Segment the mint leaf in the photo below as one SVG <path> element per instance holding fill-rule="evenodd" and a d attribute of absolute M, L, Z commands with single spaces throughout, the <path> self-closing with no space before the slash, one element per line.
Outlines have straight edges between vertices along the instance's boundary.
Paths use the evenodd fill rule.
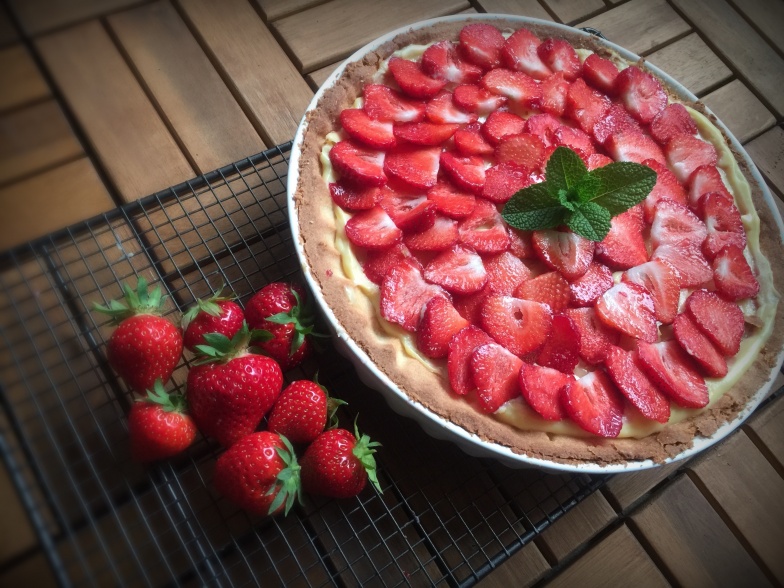
<path fill-rule="evenodd" d="M 530 186 L 516 193 L 506 204 L 502 212 L 502 216 L 509 225 L 520 230 L 536 230 L 557 227 L 563 223 L 566 211 L 558 198 L 551 193 L 545 183 L 538 183 Z"/>
<path fill-rule="evenodd" d="M 586 202 L 594 199 L 598 194 L 601 187 L 601 183 L 599 179 L 590 173 L 586 173 L 578 182 L 575 188 L 578 202 Z"/>
<path fill-rule="evenodd" d="M 612 216 L 620 214 L 645 199 L 655 185 L 657 176 L 656 172 L 649 167 L 632 162 L 615 162 L 594 170 L 589 174 L 600 181 L 598 192 L 591 201 L 608 210 Z"/>
<path fill-rule="evenodd" d="M 567 226 L 574 232 L 588 239 L 599 242 L 605 238 L 611 227 L 611 215 L 608 210 L 595 202 L 588 201 L 578 204 L 573 212 L 568 215 L 566 219 Z"/>
<path fill-rule="evenodd" d="M 556 195 L 563 191 L 569 192 L 573 190 L 581 178 L 588 174 L 588 170 L 582 160 L 577 153 L 567 147 L 559 146 L 551 155 L 546 166 L 546 183 L 552 194 Z"/>

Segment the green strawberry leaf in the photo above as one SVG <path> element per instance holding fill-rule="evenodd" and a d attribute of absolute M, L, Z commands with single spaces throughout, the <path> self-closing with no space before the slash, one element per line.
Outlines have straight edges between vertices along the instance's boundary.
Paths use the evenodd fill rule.
<path fill-rule="evenodd" d="M 605 238 L 611 227 L 611 216 L 609 211 L 593 201 L 580 203 L 571 214 L 567 217 L 566 222 L 567 226 L 574 232 L 588 239 L 599 242 Z"/>
<path fill-rule="evenodd" d="M 557 227 L 563 223 L 566 212 L 558 196 L 553 194 L 544 183 L 538 183 L 530 186 L 516 193 L 505 205 L 502 212 L 502 216 L 510 226 L 522 230 L 533 230 Z"/>
<path fill-rule="evenodd" d="M 648 167 L 634 162 L 615 162 L 594 170 L 589 174 L 599 180 L 599 186 L 596 194 L 591 200 L 609 211 L 612 216 L 618 215 L 644 200 L 656 183 L 657 175 L 655 171 Z"/>

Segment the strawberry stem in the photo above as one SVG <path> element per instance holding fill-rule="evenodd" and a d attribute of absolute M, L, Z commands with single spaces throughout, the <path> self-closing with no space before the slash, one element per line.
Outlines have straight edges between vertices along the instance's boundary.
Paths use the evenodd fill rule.
<path fill-rule="evenodd" d="M 296 454 L 289 440 L 284 435 L 278 435 L 286 448 L 275 448 L 278 454 L 286 465 L 278 474 L 276 480 L 276 484 L 268 490 L 267 496 L 277 491 L 276 495 L 268 510 L 268 514 L 272 514 L 277 511 L 280 506 L 285 504 L 284 511 L 284 516 L 286 516 L 296 501 L 301 505 L 303 504 L 301 483 L 300 478 L 300 472 L 301 468 L 297 461 Z"/>
<path fill-rule="evenodd" d="M 166 412 L 184 413 L 187 409 L 187 401 L 184 395 L 177 393 L 169 393 L 165 390 L 161 379 L 156 379 L 152 390 L 147 390 L 147 395 L 138 401 L 152 403 L 160 405 Z"/>
<path fill-rule="evenodd" d="M 292 309 L 288 312 L 282 312 L 274 314 L 266 318 L 267 321 L 277 324 L 293 324 L 295 332 L 290 351 L 290 355 L 293 355 L 301 346 L 304 342 L 307 334 L 313 337 L 328 337 L 328 335 L 314 331 L 315 325 L 314 325 L 316 314 L 311 304 L 303 304 L 299 295 L 294 288 L 289 288 L 296 301 Z"/>
<path fill-rule="evenodd" d="M 208 299 L 197 299 L 195 302 L 182 317 L 181 322 L 181 326 L 185 331 L 192 320 L 194 320 L 198 314 L 202 312 L 215 317 L 220 317 L 221 313 L 221 308 L 217 302 L 227 301 L 236 299 L 236 294 L 226 295 L 222 294 L 225 285 L 223 283 Z"/>
<path fill-rule="evenodd" d="M 199 365 L 216 362 L 221 362 L 225 363 L 236 357 L 246 354 L 254 342 L 262 342 L 272 339 L 273 335 L 268 331 L 260 329 L 249 329 L 247 322 L 243 321 L 242 328 L 230 339 L 221 333 L 208 333 L 204 335 L 205 344 L 196 345 L 197 357 L 193 364 Z"/>
<path fill-rule="evenodd" d="M 360 434 L 357 425 L 357 419 L 355 419 L 354 427 L 354 431 L 357 441 L 353 451 L 354 456 L 360 461 L 367 473 L 369 480 L 379 494 L 383 493 L 377 475 L 376 462 L 374 456 L 376 452 L 376 448 L 381 446 L 381 443 L 371 440 L 370 437 L 364 434 Z"/>
<path fill-rule="evenodd" d="M 162 293 L 160 285 L 148 292 L 148 281 L 142 276 L 138 276 L 136 291 L 126 283 L 122 284 L 124 303 L 112 299 L 108 306 L 93 303 L 93 309 L 108 315 L 112 320 L 113 324 L 117 325 L 125 319 L 135 315 L 145 314 L 160 315 L 162 305 L 166 298 Z"/>

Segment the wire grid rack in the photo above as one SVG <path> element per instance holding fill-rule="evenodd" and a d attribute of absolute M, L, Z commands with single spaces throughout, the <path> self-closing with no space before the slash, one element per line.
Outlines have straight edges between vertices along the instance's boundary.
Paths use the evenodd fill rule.
<path fill-rule="evenodd" d="M 341 408 L 343 425 L 350 425 L 358 413 L 360 428 L 384 445 L 377 456 L 382 495 L 368 488 L 355 499 L 339 501 L 312 498 L 285 518 L 253 519 L 220 497 L 211 486 L 212 469 L 221 449 L 201 437 L 182 457 L 142 468 L 130 460 L 125 416 L 133 396 L 107 365 L 104 350 L 111 328 L 106 318 L 91 312 L 91 304 L 121 297 L 120 283 L 142 275 L 168 292 L 168 313 L 176 320 L 180 311 L 224 283 L 244 301 L 264 284 L 278 280 L 303 281 L 288 225 L 285 182 L 290 144 L 286 144 L 0 255 L 0 449 L 58 581 L 63 585 L 235 586 L 250 585 L 319 586 L 472 585 L 605 481 L 599 476 L 549 474 L 536 470 L 512 470 L 496 462 L 467 456 L 451 444 L 428 437 L 416 424 L 391 412 L 379 394 L 361 384 L 349 362 L 330 348 L 287 374 L 287 381 L 315 375 L 349 405 Z M 184 359 L 168 387 L 183 390 L 188 366 Z"/>

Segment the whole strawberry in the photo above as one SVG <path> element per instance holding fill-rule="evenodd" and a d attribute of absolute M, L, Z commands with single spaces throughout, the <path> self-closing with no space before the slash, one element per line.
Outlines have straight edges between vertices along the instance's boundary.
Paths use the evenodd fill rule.
<path fill-rule="evenodd" d="M 168 320 L 160 316 L 162 304 L 165 298 L 161 293 L 160 287 L 156 287 L 149 294 L 147 280 L 139 276 L 135 292 L 127 284 L 123 284 L 125 304 L 114 300 L 107 306 L 95 304 L 94 309 L 110 316 L 117 327 L 110 337 L 107 348 L 107 354 L 109 363 L 119 376 L 135 391 L 141 394 L 152 388 L 156 380 L 168 381 L 182 354 L 183 341 L 180 329 Z"/>
<path fill-rule="evenodd" d="M 295 500 L 301 502 L 300 469 L 293 449 L 286 438 L 268 431 L 262 431 L 245 436 L 220 456 L 217 461 L 214 476 L 214 484 L 219 493 L 238 506 L 252 514 L 261 515 L 272 515 L 282 510 L 287 515 Z"/>
<path fill-rule="evenodd" d="M 313 441 L 325 428 L 329 422 L 332 427 L 337 425 L 336 411 L 338 406 L 345 403 L 341 400 L 329 397 L 324 387 L 314 381 L 306 380 L 296 380 L 286 387 L 278 398 L 270 413 L 268 420 L 268 429 L 286 437 L 293 443 L 307 444 Z"/>
<path fill-rule="evenodd" d="M 229 297 L 222 297 L 220 290 L 207 300 L 197 300 L 195 305 L 184 314 L 181 321 L 181 325 L 184 331 L 183 339 L 185 348 L 196 354 L 196 345 L 205 344 L 204 335 L 208 333 L 220 333 L 231 339 L 240 329 L 244 319 L 244 314 L 240 306 Z"/>
<path fill-rule="evenodd" d="M 244 322 L 239 332 L 231 339 L 216 333 L 206 334 L 207 345 L 197 345 L 200 356 L 196 361 L 197 365 L 189 371 L 187 382 L 187 397 L 193 419 L 202 433 L 217 440 L 221 445 L 228 447 L 243 437 L 253 432 L 281 393 L 283 381 L 282 372 L 275 359 L 249 352 L 249 345 L 260 336 L 270 336 L 265 332 L 250 331 Z"/>
<path fill-rule="evenodd" d="M 147 397 L 136 401 L 129 412 L 128 421 L 131 455 L 135 462 L 149 462 L 173 456 L 183 451 L 193 443 L 197 429 L 192 419 L 185 413 L 186 403 L 184 396 L 180 394 L 167 394 L 161 380 L 157 380 L 152 390 L 148 391 Z"/>
<path fill-rule="evenodd" d="M 371 440 L 367 435 L 360 435 L 355 425 L 355 435 L 345 429 L 330 429 L 322 433 L 309 445 L 300 461 L 303 488 L 306 492 L 335 498 L 346 498 L 355 496 L 361 492 L 369 479 L 380 493 L 381 489 L 377 478 L 374 454 L 380 444 Z"/>

